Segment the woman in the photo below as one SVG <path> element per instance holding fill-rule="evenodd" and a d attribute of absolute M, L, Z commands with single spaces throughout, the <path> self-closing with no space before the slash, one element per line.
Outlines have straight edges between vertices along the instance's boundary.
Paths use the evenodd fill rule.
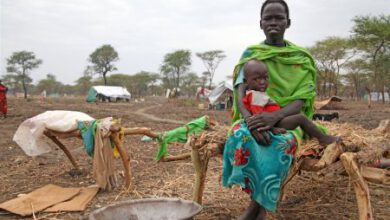
<path fill-rule="evenodd" d="M 266 210 L 275 211 L 280 192 L 280 188 L 288 173 L 294 154 L 302 133 L 299 129 L 285 134 L 275 135 L 269 131 L 278 121 L 287 116 L 302 113 L 311 118 L 313 114 L 313 105 L 315 96 L 316 74 L 314 60 L 306 50 L 289 42 L 284 39 L 284 32 L 290 26 L 289 11 L 288 5 L 282 0 L 266 0 L 261 7 L 261 14 L 260 27 L 264 32 L 266 40 L 260 44 L 251 46 L 246 49 L 234 71 L 234 93 L 233 122 L 232 131 L 225 145 L 224 158 L 223 185 L 229 187 L 235 184 L 241 185 L 245 191 L 251 194 L 252 201 L 248 208 L 239 219 L 265 219 Z M 244 97 L 243 80 L 243 65 L 248 61 L 254 59 L 260 60 L 267 66 L 269 73 L 269 86 L 266 93 L 282 107 L 279 111 L 251 116 L 239 111 L 240 100 Z"/>
<path fill-rule="evenodd" d="M 0 112 L 3 113 L 3 117 L 6 118 L 7 114 L 7 103 L 6 94 L 8 89 L 4 84 L 3 86 L 1 79 L 0 81 Z"/>

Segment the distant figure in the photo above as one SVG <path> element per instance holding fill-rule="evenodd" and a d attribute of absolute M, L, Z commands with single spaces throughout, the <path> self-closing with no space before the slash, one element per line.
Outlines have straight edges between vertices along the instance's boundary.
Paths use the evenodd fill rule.
<path fill-rule="evenodd" d="M 43 103 L 46 99 L 47 95 L 47 94 L 46 90 L 43 90 L 40 95 L 40 98 Z"/>
<path fill-rule="evenodd" d="M 6 94 L 8 90 L 8 89 L 4 84 L 3 86 L 1 79 L 0 82 L 0 112 L 2 112 L 4 118 L 8 117 L 7 116 L 7 103 Z"/>

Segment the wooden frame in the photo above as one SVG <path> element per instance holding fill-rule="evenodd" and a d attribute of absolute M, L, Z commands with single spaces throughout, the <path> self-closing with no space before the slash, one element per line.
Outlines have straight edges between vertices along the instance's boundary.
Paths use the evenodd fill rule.
<path fill-rule="evenodd" d="M 338 159 L 343 163 L 337 163 L 336 168 L 344 168 L 347 173 L 350 177 L 355 190 L 358 206 L 360 220 L 369 220 L 373 219 L 372 207 L 371 207 L 369 190 L 365 180 L 385 184 L 390 184 L 390 172 L 379 169 L 371 168 L 362 165 L 375 158 L 377 158 L 385 152 L 389 150 L 386 146 L 371 146 L 367 148 L 368 150 L 354 153 L 348 152 L 348 146 L 343 146 L 339 144 L 332 144 L 327 147 L 318 163 L 311 166 L 302 166 L 302 160 L 298 158 L 290 171 L 289 175 L 282 187 L 282 193 L 285 185 L 297 174 L 300 169 L 311 171 L 318 171 L 330 166 Z M 202 205 L 202 198 L 205 187 L 205 183 L 208 165 L 210 158 L 222 155 L 224 146 L 226 139 L 226 128 L 222 127 L 217 127 L 219 128 L 203 132 L 199 137 L 195 136 L 190 136 L 186 144 L 191 148 L 191 152 L 175 156 L 167 156 L 162 158 L 160 162 L 167 162 L 187 159 L 191 157 L 194 168 L 195 174 L 195 182 L 193 192 L 193 200 Z M 110 137 L 117 147 L 123 163 L 125 174 L 126 190 L 131 189 L 131 175 L 130 158 L 128 154 L 119 138 L 120 131 L 125 135 L 145 135 L 154 138 L 158 138 L 160 134 L 152 131 L 150 128 L 142 127 L 127 128 L 123 127 L 110 127 L 111 134 Z M 80 169 L 69 151 L 58 139 L 74 137 L 81 138 L 81 133 L 77 130 L 65 133 L 58 132 L 50 130 L 47 130 L 43 133 L 56 144 L 62 150 L 76 169 Z M 384 134 L 389 132 L 389 120 L 382 122 L 376 130 L 380 133 Z"/>
<path fill-rule="evenodd" d="M 117 148 L 121 158 L 123 165 L 124 169 L 125 181 L 125 186 L 127 190 L 131 190 L 131 173 L 130 158 L 122 142 L 119 137 L 121 131 L 125 135 L 146 135 L 153 138 L 157 138 L 160 134 L 153 132 L 150 128 L 140 127 L 128 128 L 115 126 L 110 126 L 111 135 L 110 133 L 110 138 L 114 143 Z M 79 170 L 79 167 L 71 153 L 66 147 L 59 139 L 74 138 L 82 138 L 79 130 L 76 130 L 68 132 L 59 132 L 47 129 L 44 131 L 44 135 L 50 139 L 63 151 L 74 167 L 75 169 Z"/>

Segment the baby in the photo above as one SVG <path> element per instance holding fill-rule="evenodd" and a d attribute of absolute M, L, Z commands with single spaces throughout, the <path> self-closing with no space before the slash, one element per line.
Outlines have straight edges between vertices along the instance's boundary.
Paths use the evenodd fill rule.
<path fill-rule="evenodd" d="M 244 66 L 244 83 L 246 86 L 246 94 L 242 101 L 246 109 L 251 115 L 260 114 L 263 112 L 271 112 L 279 110 L 281 107 L 266 94 L 266 90 L 268 86 L 268 73 L 267 68 L 263 62 L 256 60 L 249 60 Z M 320 131 L 314 123 L 303 114 L 294 114 L 286 117 L 280 120 L 271 130 L 275 134 L 284 133 L 288 130 L 292 130 L 300 126 L 306 134 L 307 133 L 310 137 L 317 138 L 320 144 L 324 146 L 328 145 L 339 140 L 340 138 L 324 134 Z M 245 115 L 243 111 L 240 107 L 241 114 Z"/>

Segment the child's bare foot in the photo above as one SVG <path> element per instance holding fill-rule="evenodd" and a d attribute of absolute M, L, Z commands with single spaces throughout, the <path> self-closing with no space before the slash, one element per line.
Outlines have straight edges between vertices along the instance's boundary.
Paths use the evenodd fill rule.
<path fill-rule="evenodd" d="M 274 135 L 283 134 L 287 132 L 286 129 L 277 127 L 273 127 L 272 129 L 271 127 L 271 131 Z"/>
<path fill-rule="evenodd" d="M 326 146 L 333 143 L 340 143 L 342 141 L 341 137 L 336 136 L 324 135 L 324 137 L 323 138 L 319 138 L 318 140 L 320 145 L 325 146 Z"/>
<path fill-rule="evenodd" d="M 244 212 L 243 214 L 239 216 L 238 220 L 249 220 L 256 219 L 259 212 L 259 208 L 260 206 L 253 200 L 252 200 L 249 206 Z"/>

